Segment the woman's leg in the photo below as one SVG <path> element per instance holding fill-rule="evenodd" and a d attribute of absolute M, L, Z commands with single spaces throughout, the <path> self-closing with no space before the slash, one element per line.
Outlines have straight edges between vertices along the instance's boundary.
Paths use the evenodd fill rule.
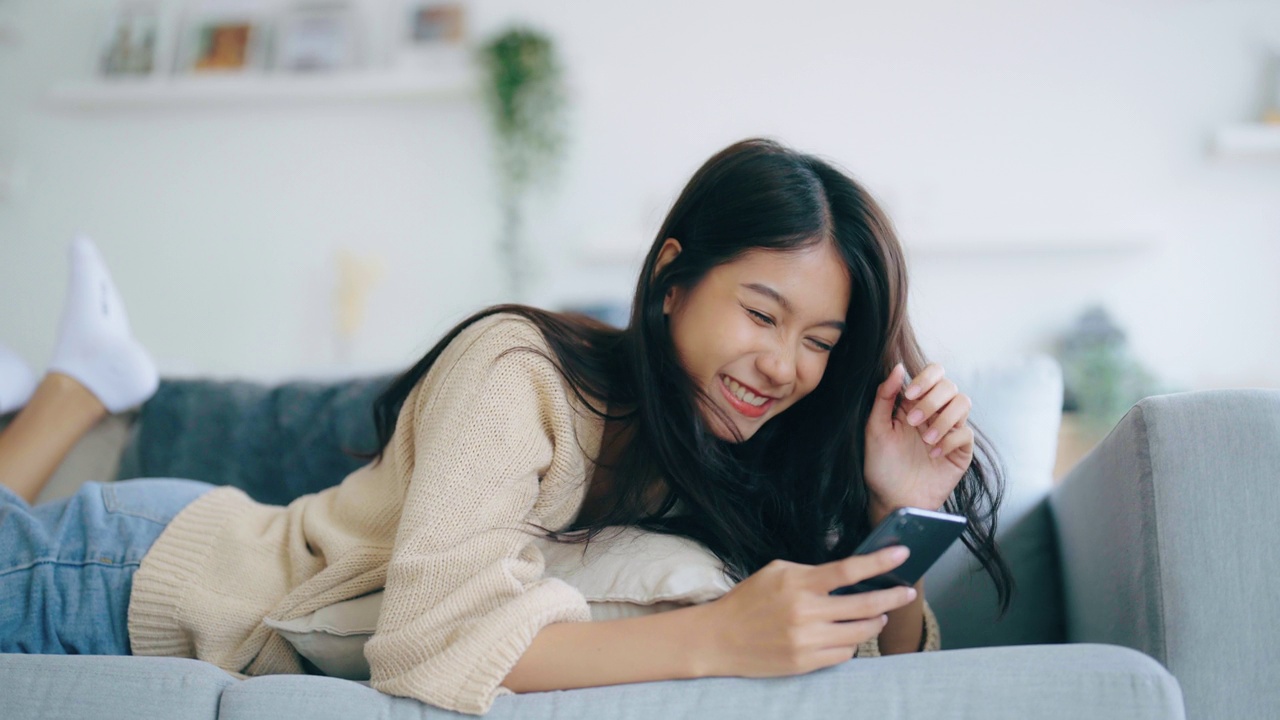
<path fill-rule="evenodd" d="M 158 385 L 158 373 L 148 353 L 133 336 L 123 302 L 96 247 L 89 238 L 81 234 L 72 240 L 69 250 L 70 273 L 54 353 L 49 370 L 19 415 L 0 434 L 0 482 L 29 503 L 34 503 L 41 489 L 80 437 L 109 412 L 118 412 L 142 403 L 154 393 Z"/>
<path fill-rule="evenodd" d="M 97 398 L 75 379 L 58 373 L 50 373 L 42 380 L 26 406 L 0 434 L 0 483 L 33 505 L 41 490 L 62 461 L 83 435 L 108 413 Z"/>

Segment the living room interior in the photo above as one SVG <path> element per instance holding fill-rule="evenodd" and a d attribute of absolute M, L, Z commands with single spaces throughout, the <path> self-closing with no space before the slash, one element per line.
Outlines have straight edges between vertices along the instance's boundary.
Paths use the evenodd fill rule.
<path fill-rule="evenodd" d="M 346 383 L 403 371 L 462 319 L 486 305 L 513 301 L 625 323 L 641 262 L 678 190 L 706 156 L 741 138 L 764 136 L 833 161 L 866 186 L 887 211 L 909 261 L 911 319 L 927 355 L 974 385 L 975 418 L 1007 445 L 1010 469 L 1033 477 L 1011 491 L 1007 531 L 1035 524 L 1038 538 L 1069 532 L 1067 514 L 1103 524 L 1100 507 L 1204 499 L 1159 489 L 1159 478 L 1209 467 L 1206 485 L 1241 483 L 1252 512 L 1273 514 L 1280 413 L 1280 5 L 1260 0 L 953 4 L 939 0 L 773 3 L 659 0 L 641 6 L 520 0 L 161 0 L 124 2 L 0 0 L 0 340 L 38 370 L 49 360 L 66 281 L 67 243 L 80 232 L 94 239 L 110 267 L 134 328 L 168 383 L 255 383 L 255 403 L 276 383 Z M 1238 696 L 1234 709 L 1260 718 L 1280 712 L 1280 694 L 1258 684 L 1279 672 L 1273 650 L 1222 669 L 1178 663 L 1214 626 L 1174 638 L 1181 611 L 1193 606 L 1197 623 L 1218 606 L 1176 583 L 1172 566 L 1152 577 L 1119 559 L 1088 581 L 1070 574 L 1079 557 L 1115 559 L 1060 534 L 1052 545 L 1028 544 L 1027 567 L 1052 554 L 1067 579 L 1043 582 L 1062 605 L 1059 620 L 1038 619 L 1023 605 L 1019 631 L 956 630 L 964 648 L 1096 641 L 1138 649 L 1169 671 L 1152 682 L 1171 704 L 1137 699 L 1116 717 L 1229 717 L 1216 692 Z M 176 450 L 135 431 L 137 412 L 105 424 L 61 471 L 42 499 L 68 495 L 87 477 L 106 479 L 218 452 L 213 440 Z M 1150 602 L 1164 636 L 1144 641 L 1125 615 L 1074 616 L 1087 597 L 1122 587 L 1117 604 Z M 1127 477 L 1120 444 L 1158 438 L 1171 459 L 1142 450 L 1148 482 L 1121 501 L 1107 494 Z M 1242 596 L 1266 602 L 1275 543 L 1236 562 Z M 1166 538 L 1218 533 L 1232 513 L 1175 531 L 1163 523 L 1145 556 L 1171 562 Z M 532 93 L 513 131 L 502 115 L 519 91 Z M 1251 617 L 1248 634 L 1276 639 L 1275 618 Z M 1008 717 L 1056 717 L 1053 710 L 1008 703 Z M 1143 398 L 1177 398 L 1177 410 L 1132 410 Z M 951 553 L 949 582 L 968 587 L 960 552 Z M 998 716 L 974 699 L 951 717 Z M 42 681 L 18 667 L 0 673 L 33 689 Z M 971 587 L 938 611 L 963 616 Z M 1280 541 L 1257 515 L 1241 525 Z M 615 700 L 583 693 L 579 710 Z M 1236 422 L 1262 440 L 1240 440 Z M 190 418 L 173 426 L 199 432 Z"/>

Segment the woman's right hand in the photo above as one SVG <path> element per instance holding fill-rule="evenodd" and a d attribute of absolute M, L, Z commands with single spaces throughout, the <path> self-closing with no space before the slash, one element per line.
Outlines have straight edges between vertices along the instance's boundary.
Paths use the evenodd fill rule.
<path fill-rule="evenodd" d="M 816 566 L 775 559 L 707 605 L 711 643 L 708 676 L 768 677 L 798 675 L 852 659 L 859 644 L 879 635 L 888 619 L 886 613 L 909 603 L 916 596 L 913 587 L 899 587 L 846 595 L 829 595 L 832 590 L 880 575 L 900 565 L 909 554 L 905 546 L 894 546 L 866 555 L 856 555 Z"/>

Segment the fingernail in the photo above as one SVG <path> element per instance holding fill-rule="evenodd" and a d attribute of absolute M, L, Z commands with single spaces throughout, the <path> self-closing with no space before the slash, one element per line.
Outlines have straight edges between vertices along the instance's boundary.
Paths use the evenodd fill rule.
<path fill-rule="evenodd" d="M 909 556 L 910 552 L 906 546 L 897 546 L 890 552 L 891 559 L 896 560 L 904 560 Z"/>
<path fill-rule="evenodd" d="M 919 386 L 911 385 L 913 386 L 909 386 L 905 392 L 905 397 L 908 399 L 914 399 L 919 394 L 920 390 Z"/>
<path fill-rule="evenodd" d="M 924 441 L 929 444 L 933 444 L 937 440 L 938 436 L 938 432 L 935 430 L 930 430 L 924 437 Z"/>
<path fill-rule="evenodd" d="M 917 595 L 917 591 L 913 588 L 908 587 L 907 592 L 907 596 L 909 601 L 915 599 Z"/>
<path fill-rule="evenodd" d="M 886 625 L 888 620 L 888 618 L 887 614 L 885 614 L 880 617 L 881 623 L 882 625 Z"/>
<path fill-rule="evenodd" d="M 930 453 L 930 457 L 935 458 L 939 457 L 942 453 L 942 449 L 939 447 L 935 447 Z"/>
<path fill-rule="evenodd" d="M 909 424 L 914 425 L 923 419 L 923 412 L 918 410 L 914 410 L 908 415 L 908 420 Z"/>

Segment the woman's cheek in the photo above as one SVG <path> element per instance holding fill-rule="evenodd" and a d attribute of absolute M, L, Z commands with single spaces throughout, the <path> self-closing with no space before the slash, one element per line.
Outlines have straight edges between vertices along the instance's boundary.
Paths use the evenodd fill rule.
<path fill-rule="evenodd" d="M 809 357 L 798 370 L 800 374 L 799 380 L 806 394 L 814 389 L 819 384 L 824 373 L 827 363 L 825 354 L 821 356 L 816 356 L 811 353 L 806 353 Z"/>

